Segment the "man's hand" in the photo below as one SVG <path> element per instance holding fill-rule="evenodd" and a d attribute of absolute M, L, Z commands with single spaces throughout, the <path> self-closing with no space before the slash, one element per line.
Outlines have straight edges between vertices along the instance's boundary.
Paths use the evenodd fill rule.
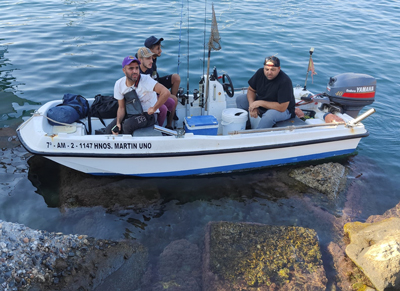
<path fill-rule="evenodd" d="M 150 116 L 151 115 L 154 114 L 156 110 L 155 111 L 154 107 L 150 107 L 147 112 Z"/>
<path fill-rule="evenodd" d="M 258 107 L 260 106 L 258 101 L 256 101 L 252 102 L 249 106 L 249 113 L 251 117 L 256 118 L 258 117 Z"/>
<path fill-rule="evenodd" d="M 121 131 L 121 127 L 122 129 L 121 124 L 118 124 L 118 123 L 113 127 L 112 132 L 113 135 L 118 135 Z M 115 126 L 116 127 L 118 128 L 118 131 L 114 131 Z"/>
<path fill-rule="evenodd" d="M 259 101 L 256 101 L 252 102 L 249 106 L 249 111 L 253 111 L 253 110 L 258 108 L 259 106 L 260 108 L 260 103 Z"/>
<path fill-rule="evenodd" d="M 346 122 L 343 119 L 338 116 L 331 113 L 330 113 L 325 116 L 325 122 L 327 123 L 331 123 Z"/>

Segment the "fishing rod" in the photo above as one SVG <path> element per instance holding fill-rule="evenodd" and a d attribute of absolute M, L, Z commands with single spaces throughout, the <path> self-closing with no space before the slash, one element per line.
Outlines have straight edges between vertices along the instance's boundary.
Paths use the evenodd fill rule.
<path fill-rule="evenodd" d="M 181 34 L 182 26 L 183 10 L 183 0 L 182 0 L 181 13 L 180 27 L 179 38 L 178 55 L 178 60 L 177 73 L 179 76 L 179 71 L 180 59 L 180 55 L 181 39 Z"/>
<path fill-rule="evenodd" d="M 189 98 L 189 30 L 190 26 L 189 19 L 189 0 L 187 0 L 187 20 L 188 24 L 187 33 L 188 37 L 187 44 L 187 98 Z"/>
<path fill-rule="evenodd" d="M 203 72 L 202 76 L 204 76 L 205 64 L 205 60 L 206 44 L 206 21 L 207 13 L 206 15 L 207 8 L 206 10 L 207 5 L 207 1 L 205 1 L 205 9 L 204 26 L 204 37 L 203 54 Z"/>

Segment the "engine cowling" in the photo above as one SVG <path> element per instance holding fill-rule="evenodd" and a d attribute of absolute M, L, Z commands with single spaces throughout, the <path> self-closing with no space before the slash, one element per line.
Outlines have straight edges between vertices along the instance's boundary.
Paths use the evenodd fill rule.
<path fill-rule="evenodd" d="M 343 109 L 343 113 L 346 113 L 354 118 L 358 116 L 360 110 L 365 106 L 373 103 L 375 99 L 376 85 L 376 79 L 373 77 L 365 74 L 351 73 L 343 73 L 330 78 L 325 94 L 328 95 L 331 102 L 338 105 Z"/>

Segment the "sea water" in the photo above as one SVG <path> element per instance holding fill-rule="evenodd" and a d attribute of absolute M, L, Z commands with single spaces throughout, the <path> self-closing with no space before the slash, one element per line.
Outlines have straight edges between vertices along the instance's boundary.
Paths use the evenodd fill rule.
<path fill-rule="evenodd" d="M 229 0 L 212 2 L 206 1 L 153 1 L 149 2 L 90 0 L 8 0 L 0 2 L 0 141 L 3 149 L 1 157 L 0 219 L 24 224 L 32 228 L 81 234 L 110 239 L 133 238 L 146 245 L 155 259 L 171 241 L 185 238 L 201 247 L 205 225 L 210 221 L 248 221 L 279 225 L 295 225 L 317 229 L 323 251 L 335 236 L 335 227 L 309 211 L 310 205 L 339 217 L 346 211 L 351 220 L 363 221 L 371 215 L 381 214 L 400 202 L 400 194 L 397 183 L 400 179 L 399 128 L 399 88 L 400 6 L 397 0 L 305 1 L 261 1 Z M 150 206 L 132 210 L 107 211 L 102 207 L 81 207 L 78 200 L 74 209 L 59 209 L 59 194 L 67 190 L 59 188 L 64 177 L 59 176 L 60 167 L 37 156 L 26 161 L 29 156 L 21 147 L 15 148 L 15 128 L 36 109 L 47 101 L 59 99 L 66 93 L 80 94 L 87 98 L 112 93 L 115 81 L 123 75 L 121 63 L 125 56 L 135 54 L 146 38 L 152 35 L 164 38 L 162 55 L 158 61 L 160 75 L 179 72 L 185 92 L 197 89 L 200 76 L 206 73 L 212 4 L 214 5 L 222 50 L 211 50 L 210 69 L 216 67 L 218 74 L 229 74 L 235 88 L 246 87 L 248 80 L 257 69 L 261 67 L 266 56 L 274 55 L 280 57 L 282 70 L 290 76 L 294 85 L 305 86 L 310 47 L 314 47 L 313 57 L 316 75 L 308 77 L 306 88 L 316 93 L 323 93 L 330 77 L 341 73 L 352 72 L 371 75 L 377 79 L 376 101 L 362 111 L 374 107 L 377 112 L 363 122 L 371 135 L 361 141 L 355 156 L 339 161 L 349 169 L 348 189 L 333 202 L 322 195 L 311 192 L 299 193 L 287 186 L 281 173 L 291 168 L 269 169 L 226 175 L 172 179 L 151 179 L 121 178 L 112 180 L 113 185 L 126 185 L 140 189 L 155 189 L 160 199 Z M 75 172 L 76 178 L 68 183 L 95 183 L 88 177 Z"/>

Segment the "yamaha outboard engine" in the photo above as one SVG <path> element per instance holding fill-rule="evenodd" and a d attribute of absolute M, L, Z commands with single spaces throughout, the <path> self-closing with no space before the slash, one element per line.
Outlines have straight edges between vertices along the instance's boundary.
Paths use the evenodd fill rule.
<path fill-rule="evenodd" d="M 330 78 L 330 80 L 327 86 L 325 94 L 328 95 L 331 102 L 339 106 L 343 109 L 343 113 L 347 114 L 354 118 L 358 116 L 360 110 L 365 106 L 374 102 L 376 87 L 376 79 L 371 76 L 365 74 L 349 73 L 343 73 Z"/>

